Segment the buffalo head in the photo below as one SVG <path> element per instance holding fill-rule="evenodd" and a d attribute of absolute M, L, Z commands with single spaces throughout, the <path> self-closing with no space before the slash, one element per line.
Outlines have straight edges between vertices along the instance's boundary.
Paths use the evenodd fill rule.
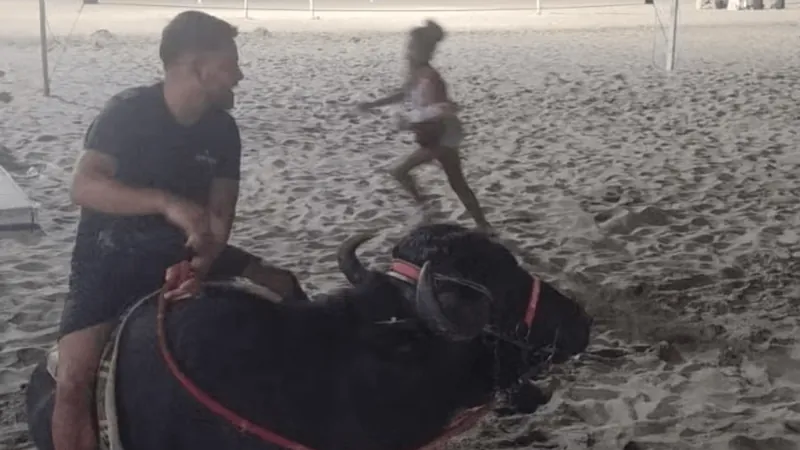
<path fill-rule="evenodd" d="M 557 363 L 585 350 L 588 343 L 592 320 L 578 303 L 560 293 L 522 268 L 507 248 L 483 233 L 452 224 L 434 224 L 417 227 L 399 241 L 392 250 L 393 264 L 388 274 L 403 281 L 399 284 L 421 318 L 433 332 L 452 340 L 470 340 L 482 335 L 491 335 L 524 348 L 537 349 L 549 349 L 549 358 Z M 370 273 L 354 254 L 358 246 L 369 239 L 371 235 L 358 235 L 344 242 L 339 249 L 338 258 L 340 268 L 350 282 L 355 285 L 362 283 Z"/>

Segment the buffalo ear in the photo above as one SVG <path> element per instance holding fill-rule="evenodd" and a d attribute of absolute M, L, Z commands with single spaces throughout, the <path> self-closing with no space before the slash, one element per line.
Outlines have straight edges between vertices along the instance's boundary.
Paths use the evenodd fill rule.
<path fill-rule="evenodd" d="M 415 307 L 420 317 L 434 333 L 453 341 L 464 341 L 473 339 L 479 336 L 483 330 L 489 323 L 491 311 L 491 297 L 484 288 L 459 279 L 436 275 L 429 262 L 426 262 L 420 271 L 415 298 Z"/>

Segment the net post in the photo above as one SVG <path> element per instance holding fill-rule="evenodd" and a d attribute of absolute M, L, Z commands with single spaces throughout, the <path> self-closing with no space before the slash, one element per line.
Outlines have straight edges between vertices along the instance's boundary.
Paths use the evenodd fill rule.
<path fill-rule="evenodd" d="M 676 45 L 678 22 L 678 18 L 679 0 L 672 0 L 671 17 L 669 35 L 669 39 L 667 43 L 666 62 L 666 70 L 670 72 L 674 70 L 676 53 Z"/>
<path fill-rule="evenodd" d="M 315 12 L 314 0 L 309 0 L 309 10 L 311 17 L 312 21 L 313 20 L 317 19 Z"/>
<path fill-rule="evenodd" d="M 537 15 L 541 15 L 541 0 L 536 0 L 536 9 Z"/>
<path fill-rule="evenodd" d="M 249 0 L 243 0 L 243 4 L 244 16 L 246 19 L 249 19 Z"/>
<path fill-rule="evenodd" d="M 47 30 L 46 7 L 45 0 L 39 0 L 39 13 L 40 35 L 40 47 L 43 82 L 43 92 L 46 97 L 50 97 L 50 85 L 48 61 L 47 36 Z"/>

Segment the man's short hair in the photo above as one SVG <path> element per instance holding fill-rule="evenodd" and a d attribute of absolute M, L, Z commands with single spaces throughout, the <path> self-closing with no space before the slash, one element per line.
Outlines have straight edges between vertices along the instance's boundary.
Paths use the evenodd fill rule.
<path fill-rule="evenodd" d="M 238 34 L 238 29 L 229 23 L 212 15 L 197 10 L 189 10 L 178 14 L 163 28 L 159 52 L 160 58 L 166 67 L 185 54 L 193 52 L 199 52 L 220 50 L 233 43 Z"/>

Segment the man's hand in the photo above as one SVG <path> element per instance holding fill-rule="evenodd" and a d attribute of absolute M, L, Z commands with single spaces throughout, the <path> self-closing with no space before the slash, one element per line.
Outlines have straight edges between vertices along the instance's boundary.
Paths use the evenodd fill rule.
<path fill-rule="evenodd" d="M 211 237 L 205 252 L 197 255 L 191 259 L 191 268 L 202 278 L 204 278 L 213 262 L 225 248 L 230 234 L 231 225 L 230 220 L 213 213 L 209 213 L 209 225 Z"/>
<path fill-rule="evenodd" d="M 184 261 L 168 268 L 165 275 L 165 298 L 172 300 L 178 300 L 189 297 L 198 293 L 200 288 L 200 284 L 207 274 L 214 261 L 224 249 L 227 243 L 227 227 L 224 220 L 213 214 L 209 215 L 211 233 L 210 239 L 203 248 L 204 253 L 199 253 L 191 247 L 191 256 L 188 261 Z"/>
<path fill-rule="evenodd" d="M 201 280 L 205 278 L 209 271 L 211 266 L 216 258 L 221 253 L 225 246 L 225 242 L 220 241 L 216 235 L 212 235 L 211 240 L 207 245 L 204 253 L 198 254 L 192 257 L 189 263 L 191 269 L 195 275 L 195 277 Z"/>
<path fill-rule="evenodd" d="M 169 222 L 178 227 L 184 232 L 187 238 L 186 245 L 198 255 L 204 255 L 213 252 L 214 237 L 211 231 L 211 227 L 209 215 L 206 209 L 190 201 L 181 199 L 173 196 L 167 196 L 162 203 L 162 213 Z"/>
<path fill-rule="evenodd" d="M 168 300 L 181 300 L 199 293 L 200 289 L 200 280 L 193 272 L 188 261 L 183 261 L 168 268 L 165 275 L 164 294 L 164 298 Z"/>

